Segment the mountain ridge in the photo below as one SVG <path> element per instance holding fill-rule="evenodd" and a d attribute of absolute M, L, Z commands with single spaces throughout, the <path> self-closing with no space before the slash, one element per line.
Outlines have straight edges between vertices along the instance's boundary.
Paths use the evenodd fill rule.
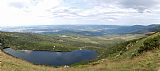
<path fill-rule="evenodd" d="M 127 26 L 111 25 L 48 25 L 34 26 L 24 27 L 26 26 L 20 27 L 13 27 L 1 28 L 0 32 L 1 31 L 10 32 L 21 32 L 32 33 L 47 34 L 71 34 L 80 35 L 97 36 L 101 36 L 111 34 L 140 34 L 150 32 L 159 31 L 160 25 L 152 24 L 154 25 L 146 25 L 148 26 L 140 25 Z"/>

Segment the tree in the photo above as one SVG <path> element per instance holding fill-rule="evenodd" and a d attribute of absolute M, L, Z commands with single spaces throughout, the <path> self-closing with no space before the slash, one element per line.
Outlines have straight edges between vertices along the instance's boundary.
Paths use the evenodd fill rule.
<path fill-rule="evenodd" d="M 0 33 L 0 49 L 4 49 L 3 48 L 8 46 L 10 43 L 11 42 L 9 42 L 11 37 L 7 34 L 5 33 Z"/>

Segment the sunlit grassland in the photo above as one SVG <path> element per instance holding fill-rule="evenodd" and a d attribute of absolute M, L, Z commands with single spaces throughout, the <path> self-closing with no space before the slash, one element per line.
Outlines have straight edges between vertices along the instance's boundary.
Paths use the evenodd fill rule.
<path fill-rule="evenodd" d="M 157 40 L 157 36 L 159 38 L 160 33 L 157 33 L 150 36 L 145 36 L 140 34 L 130 35 L 132 34 L 122 35 L 116 35 L 96 36 L 71 36 L 71 35 L 66 37 L 56 36 L 37 35 L 33 34 L 29 35 L 24 34 L 26 35 L 21 34 L 21 35 L 18 34 L 19 40 L 23 39 L 23 42 L 27 42 L 28 41 L 33 44 L 35 45 L 35 43 L 40 47 L 36 48 L 34 48 L 31 44 L 32 49 L 30 48 L 24 48 L 20 47 L 16 49 L 28 49 L 32 50 L 33 48 L 36 49 L 44 49 L 43 47 L 47 46 L 46 50 L 47 49 L 53 51 L 55 50 L 51 49 L 49 49 L 55 46 L 57 47 L 61 47 L 65 45 L 67 45 L 65 47 L 66 49 L 76 50 L 81 48 L 84 49 L 97 50 L 100 55 L 101 59 L 100 57 L 99 60 L 96 60 L 89 63 L 83 64 L 74 65 L 74 64 L 67 68 L 63 67 L 65 66 L 56 67 L 52 66 L 36 65 L 33 64 L 20 59 L 15 58 L 4 53 L 0 53 L 1 56 L 2 54 L 2 70 L 5 71 L 156 71 L 159 69 L 160 65 L 160 54 L 159 45 L 157 48 L 151 49 L 146 49 L 146 45 L 144 43 L 149 40 L 151 40 L 150 43 L 157 44 L 154 42 L 156 37 Z M 142 49 L 144 50 L 143 52 L 139 52 L 140 49 L 141 51 L 141 47 L 145 47 Z M 20 42 L 15 42 L 19 44 L 19 46 L 22 46 Z M 64 48 L 60 49 L 57 49 L 63 51 Z M 70 47 L 71 46 L 75 49 L 71 49 Z M 16 45 L 14 48 L 15 48 L 18 46 Z M 12 45 L 14 44 L 10 44 L 10 46 Z M 14 34 L 13 34 L 14 36 L 16 35 Z M 34 42 L 34 43 L 32 42 L 33 40 Z"/>

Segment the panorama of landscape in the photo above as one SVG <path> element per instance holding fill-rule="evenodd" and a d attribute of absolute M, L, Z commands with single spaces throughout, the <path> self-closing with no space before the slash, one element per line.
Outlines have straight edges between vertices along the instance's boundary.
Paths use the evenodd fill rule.
<path fill-rule="evenodd" d="M 160 0 L 0 0 L 0 71 L 160 71 Z"/>

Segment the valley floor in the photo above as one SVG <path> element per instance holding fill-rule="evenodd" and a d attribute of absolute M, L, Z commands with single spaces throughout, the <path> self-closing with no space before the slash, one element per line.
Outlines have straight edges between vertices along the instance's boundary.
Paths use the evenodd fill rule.
<path fill-rule="evenodd" d="M 25 61 L 24 61 L 20 59 L 15 58 L 6 54 L 2 52 L 0 52 L 1 57 L 2 61 L 1 66 L 2 71 L 157 71 L 160 65 L 160 50 L 152 50 L 154 51 L 147 52 L 141 55 L 136 57 L 137 58 L 130 59 L 126 59 L 128 58 L 121 60 L 111 61 L 107 59 L 103 59 L 96 62 L 91 63 L 86 65 L 80 65 L 72 67 L 64 68 L 66 67 L 53 67 L 38 65 L 34 65 Z"/>

